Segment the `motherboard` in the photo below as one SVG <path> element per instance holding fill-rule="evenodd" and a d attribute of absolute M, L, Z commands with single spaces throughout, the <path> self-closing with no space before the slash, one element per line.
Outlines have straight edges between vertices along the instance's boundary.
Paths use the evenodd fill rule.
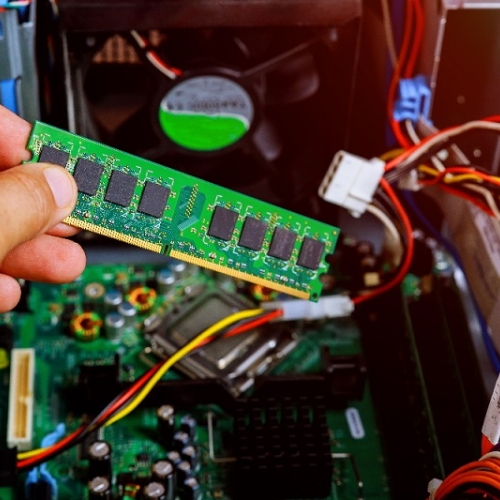
<path fill-rule="evenodd" d="M 0 462 L 1 500 L 34 499 L 116 498 L 213 499 L 270 498 L 391 499 L 381 443 L 369 390 L 359 331 L 351 318 L 322 321 L 270 321 L 233 336 L 217 339 L 184 357 L 154 385 L 138 407 L 112 424 L 96 426 L 46 461 L 36 463 L 37 451 L 54 445 L 88 422 L 156 365 L 176 352 L 199 332 L 238 311 L 250 311 L 262 302 L 280 298 L 276 292 L 164 256 L 153 261 L 142 256 L 122 264 L 91 263 L 76 282 L 62 285 L 26 283 L 22 302 L 15 311 L 0 316 L 0 429 L 10 448 L 3 449 Z"/>

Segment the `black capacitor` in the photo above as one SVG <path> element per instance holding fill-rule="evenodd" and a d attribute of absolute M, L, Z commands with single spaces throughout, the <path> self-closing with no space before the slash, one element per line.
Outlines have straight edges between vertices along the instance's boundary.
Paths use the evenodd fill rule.
<path fill-rule="evenodd" d="M 180 453 L 174 450 L 167 452 L 167 459 L 175 466 L 182 461 L 182 459 Z"/>
<path fill-rule="evenodd" d="M 93 478 L 88 482 L 88 486 L 89 500 L 111 500 L 111 485 L 110 480 L 106 477 L 98 476 Z"/>
<path fill-rule="evenodd" d="M 190 444 L 191 440 L 189 436 L 186 432 L 182 431 L 179 431 L 174 434 L 173 441 L 173 448 L 177 451 L 181 452 L 181 450 Z"/>
<path fill-rule="evenodd" d="M 166 491 L 166 500 L 173 500 L 175 496 L 175 471 L 174 464 L 170 460 L 166 459 L 162 459 L 157 461 L 153 464 L 151 469 L 152 477 L 154 481 L 162 483 L 165 487 Z"/>
<path fill-rule="evenodd" d="M 201 488 L 199 483 L 196 478 L 192 477 L 187 479 L 184 483 L 183 487 L 181 490 L 181 494 L 180 496 L 181 500 L 201 500 Z"/>
<path fill-rule="evenodd" d="M 177 487 L 182 487 L 187 479 L 191 478 L 194 474 L 188 461 L 180 461 L 176 466 Z"/>
<path fill-rule="evenodd" d="M 92 479 L 96 477 L 106 477 L 110 478 L 112 474 L 111 461 L 111 454 L 112 450 L 110 444 L 104 441 L 95 441 L 90 444 L 88 449 L 89 467 L 89 478 Z"/>
<path fill-rule="evenodd" d="M 142 494 L 142 500 L 166 500 L 166 489 L 164 485 L 159 482 L 155 481 L 148 483 L 143 487 Z"/>
<path fill-rule="evenodd" d="M 197 467 L 199 462 L 197 450 L 193 445 L 189 445 L 185 447 L 184 447 L 181 452 L 181 456 L 182 460 L 187 461 L 190 465 L 192 470 L 194 471 Z"/>
<path fill-rule="evenodd" d="M 189 435 L 191 441 L 194 441 L 196 436 L 196 429 L 197 423 L 194 417 L 188 414 L 189 415 L 185 415 L 181 418 L 180 429 L 182 431 Z"/>
<path fill-rule="evenodd" d="M 161 405 L 157 410 L 157 417 L 159 440 L 165 448 L 169 449 L 172 445 L 175 431 L 175 413 L 174 408 L 170 405 Z"/>

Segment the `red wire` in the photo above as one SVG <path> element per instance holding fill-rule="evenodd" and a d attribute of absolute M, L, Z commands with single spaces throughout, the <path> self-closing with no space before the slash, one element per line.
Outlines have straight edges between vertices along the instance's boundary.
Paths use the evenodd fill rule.
<path fill-rule="evenodd" d="M 280 309 L 273 311 L 242 325 L 233 328 L 229 330 L 223 335 L 219 338 L 228 338 L 247 331 L 269 322 L 272 320 L 282 316 L 284 312 Z M 211 337 L 199 343 L 196 348 L 200 347 L 215 339 Z"/>
<path fill-rule="evenodd" d="M 138 391 L 144 383 L 152 377 L 165 361 L 162 361 L 143 374 L 136 382 L 130 386 L 105 414 L 104 413 L 96 424 L 97 425 L 108 418 L 111 415 Z M 17 462 L 17 468 L 25 468 L 38 463 L 45 458 L 51 455 L 61 449 L 67 444 L 78 437 L 87 427 L 87 425 L 83 425 L 75 431 L 44 451 L 37 455 Z"/>
<path fill-rule="evenodd" d="M 415 26 L 413 41 L 410 54 L 405 68 L 403 72 L 403 78 L 410 78 L 413 74 L 415 69 L 417 58 L 420 52 L 423 36 L 425 22 L 422 4 L 420 0 L 413 0 Z"/>
<path fill-rule="evenodd" d="M 404 260 L 399 270 L 396 275 L 392 280 L 368 293 L 353 298 L 353 303 L 357 305 L 384 293 L 388 291 L 401 282 L 409 270 L 413 257 L 414 249 L 413 230 L 411 223 L 407 214 L 391 186 L 386 180 L 382 178 L 380 184 L 391 200 L 399 215 L 403 224 L 407 240 L 407 248 Z"/>

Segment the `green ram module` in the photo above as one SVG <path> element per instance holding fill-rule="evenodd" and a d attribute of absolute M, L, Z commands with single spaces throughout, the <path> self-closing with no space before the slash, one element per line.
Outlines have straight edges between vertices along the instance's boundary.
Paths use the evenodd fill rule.
<path fill-rule="evenodd" d="M 317 301 L 322 290 L 321 275 L 329 271 L 325 257 L 333 252 L 340 232 L 337 228 L 144 159 L 135 156 L 40 122 L 35 122 L 27 147 L 33 154 L 31 161 L 47 162 L 61 165 L 74 175 L 79 191 L 78 201 L 72 214 L 64 221 L 68 224 L 241 279 L 268 287 L 298 297 Z"/>

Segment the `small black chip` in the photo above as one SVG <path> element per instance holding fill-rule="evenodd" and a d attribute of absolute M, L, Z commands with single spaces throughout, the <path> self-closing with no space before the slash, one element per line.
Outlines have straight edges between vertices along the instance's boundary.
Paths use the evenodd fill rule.
<path fill-rule="evenodd" d="M 257 251 L 261 249 L 267 229 L 268 225 L 263 221 L 250 217 L 246 217 L 241 234 L 239 241 L 239 245 Z"/>
<path fill-rule="evenodd" d="M 145 214 L 158 218 L 162 216 L 170 193 L 170 189 L 160 185 L 147 181 L 146 181 L 141 200 L 139 204 L 138 211 Z"/>
<path fill-rule="evenodd" d="M 238 216 L 238 213 L 220 206 L 216 206 L 214 212 L 211 223 L 208 231 L 208 235 L 227 241 L 231 239 Z"/>
<path fill-rule="evenodd" d="M 44 145 L 42 148 L 38 162 L 43 163 L 49 163 L 59 165 L 65 168 L 69 158 L 69 154 L 67 152 L 57 149 L 53 147 Z"/>
<path fill-rule="evenodd" d="M 278 258 L 285 261 L 290 259 L 297 236 L 297 234 L 292 231 L 279 227 L 277 227 L 274 232 L 270 247 L 268 254 L 270 256 Z"/>
<path fill-rule="evenodd" d="M 104 167 L 94 162 L 80 158 L 75 165 L 74 176 L 79 192 L 81 192 L 91 196 L 94 196 L 97 192 Z"/>
<path fill-rule="evenodd" d="M 111 175 L 107 190 L 104 200 L 127 208 L 130 205 L 137 181 L 135 177 L 120 171 L 114 170 Z"/>
<path fill-rule="evenodd" d="M 308 237 L 305 237 L 303 241 L 297 262 L 298 265 L 314 270 L 318 269 L 325 246 L 323 242 L 318 241 Z"/>

